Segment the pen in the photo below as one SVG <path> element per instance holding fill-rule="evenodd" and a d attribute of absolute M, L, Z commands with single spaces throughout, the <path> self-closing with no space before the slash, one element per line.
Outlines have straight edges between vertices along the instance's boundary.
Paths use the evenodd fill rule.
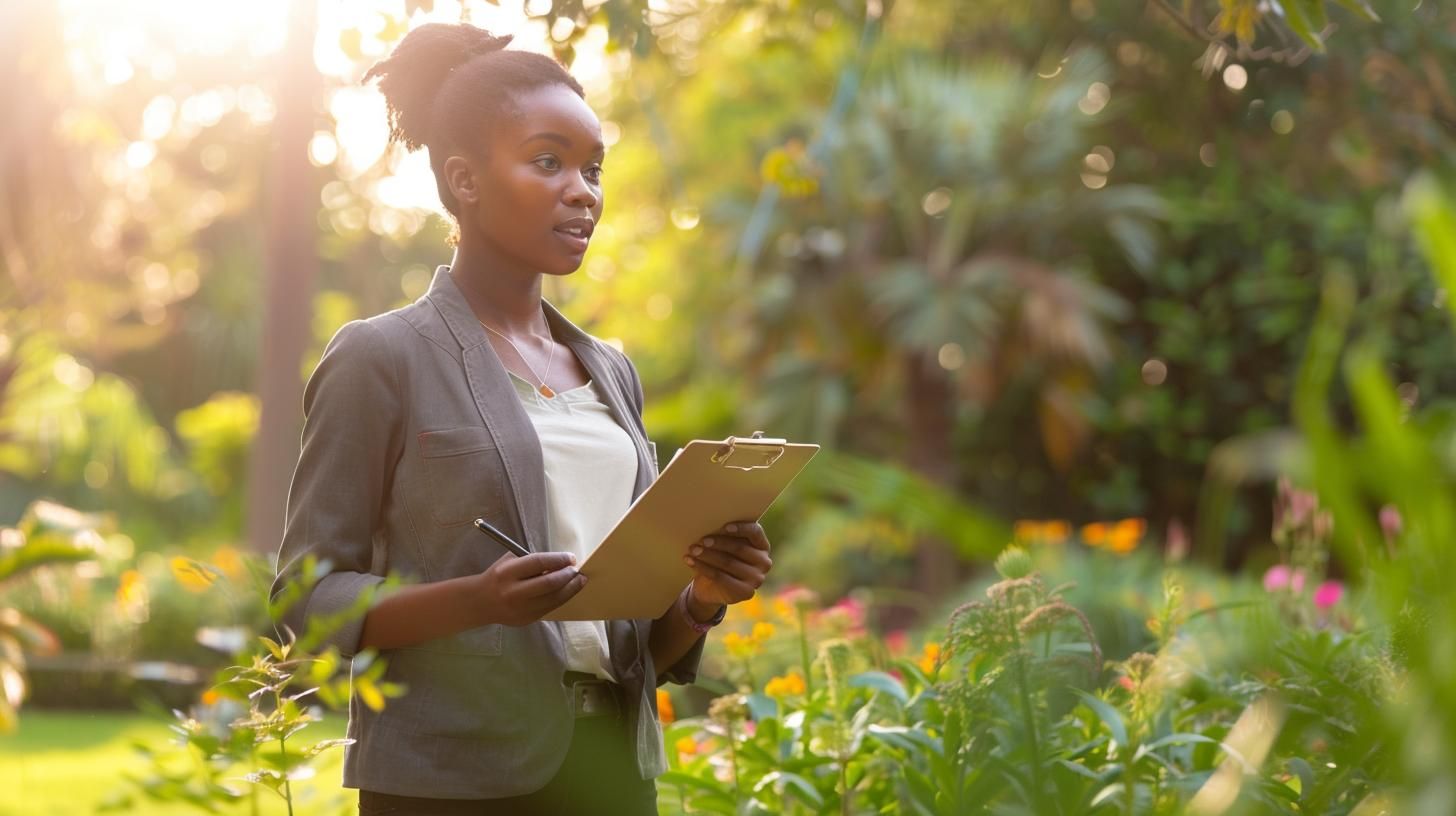
<path fill-rule="evenodd" d="M 473 523 L 475 527 L 496 541 L 512 553 L 518 557 L 524 557 L 529 554 L 526 549 L 503 532 L 481 518 L 475 518 Z"/>

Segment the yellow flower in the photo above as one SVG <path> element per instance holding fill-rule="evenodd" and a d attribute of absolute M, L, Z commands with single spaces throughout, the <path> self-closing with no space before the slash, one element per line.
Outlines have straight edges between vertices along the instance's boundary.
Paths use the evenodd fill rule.
<path fill-rule="evenodd" d="M 216 580 L 219 574 L 216 568 L 199 562 L 193 559 L 177 555 L 170 560 L 171 571 L 178 582 L 189 591 L 199 593 L 207 590 Z"/>
<path fill-rule="evenodd" d="M 675 714 L 669 693 L 665 689 L 659 688 L 656 691 L 658 715 L 660 722 L 664 724 L 671 724 L 675 719 Z"/>
<path fill-rule="evenodd" d="M 804 693 L 806 689 L 804 678 L 797 672 L 790 672 L 789 674 L 772 678 L 766 683 L 764 691 L 767 696 L 779 699 L 786 697 L 800 695 Z"/>
<path fill-rule="evenodd" d="M 678 739 L 674 744 L 676 749 L 680 755 L 692 755 L 696 753 L 698 749 L 698 743 L 691 737 L 685 736 Z"/>
<path fill-rule="evenodd" d="M 749 657 L 759 652 L 761 647 L 758 642 L 737 632 L 729 632 L 723 638 L 723 643 L 730 656 L 741 659 Z"/>
<path fill-rule="evenodd" d="M 797 620 L 797 616 L 795 607 L 787 601 L 781 598 L 777 598 L 772 601 L 773 615 L 780 619 L 793 621 Z"/>
<path fill-rule="evenodd" d="M 135 569 L 125 571 L 121 574 L 116 595 L 117 602 L 121 604 L 136 604 L 145 603 L 147 599 L 147 594 L 145 582 L 141 574 Z"/>
<path fill-rule="evenodd" d="M 228 579 L 237 579 L 246 575 L 246 567 L 243 560 L 238 551 L 231 547 L 223 546 L 218 549 L 213 556 L 212 562 Z"/>
<path fill-rule="evenodd" d="M 927 674 L 934 672 L 941 655 L 941 648 L 939 643 L 932 641 L 924 645 L 922 656 L 918 661 L 920 668 Z"/>
<path fill-rule="evenodd" d="M 772 623 L 761 621 L 754 624 L 751 636 L 754 641 L 761 643 L 769 639 L 774 635 L 776 628 Z"/>

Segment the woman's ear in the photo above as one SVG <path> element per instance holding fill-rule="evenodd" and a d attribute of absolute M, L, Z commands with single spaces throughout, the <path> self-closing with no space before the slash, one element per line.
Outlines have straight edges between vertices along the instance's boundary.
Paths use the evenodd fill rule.
<path fill-rule="evenodd" d="M 479 199 L 479 188 L 476 182 L 474 169 L 469 160 L 462 156 L 454 155 L 447 158 L 443 165 L 444 176 L 448 187 L 455 200 L 463 205 L 475 205 Z"/>

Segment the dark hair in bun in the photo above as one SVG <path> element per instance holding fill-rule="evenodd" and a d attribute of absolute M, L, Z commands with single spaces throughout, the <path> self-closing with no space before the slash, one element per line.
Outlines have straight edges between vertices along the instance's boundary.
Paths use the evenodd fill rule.
<path fill-rule="evenodd" d="M 443 162 L 449 155 L 473 152 L 488 124 L 511 114 L 515 95 L 544 86 L 560 84 L 584 98 L 583 88 L 557 60 L 539 53 L 504 49 L 513 36 L 494 36 L 489 31 L 467 24 L 428 23 L 410 31 L 387 57 L 370 68 L 363 81 L 377 78 L 388 108 L 391 141 L 403 144 L 408 150 L 427 147 L 442 203 L 453 216 L 460 217 L 458 206 L 443 177 Z"/>

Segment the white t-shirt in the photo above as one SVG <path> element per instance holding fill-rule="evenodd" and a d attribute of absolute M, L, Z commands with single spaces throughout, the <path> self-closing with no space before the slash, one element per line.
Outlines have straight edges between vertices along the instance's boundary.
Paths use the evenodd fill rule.
<path fill-rule="evenodd" d="M 638 464 L 636 449 L 629 435 L 614 420 L 607 405 L 599 399 L 594 382 L 559 392 L 549 400 L 519 375 L 508 372 L 541 441 L 547 499 L 548 539 L 550 550 L 575 553 L 579 567 L 631 505 Z M 611 675 L 606 627 L 602 621 L 566 621 L 561 623 L 565 637 L 567 669 L 593 674 L 605 679 L 616 679 Z"/>

